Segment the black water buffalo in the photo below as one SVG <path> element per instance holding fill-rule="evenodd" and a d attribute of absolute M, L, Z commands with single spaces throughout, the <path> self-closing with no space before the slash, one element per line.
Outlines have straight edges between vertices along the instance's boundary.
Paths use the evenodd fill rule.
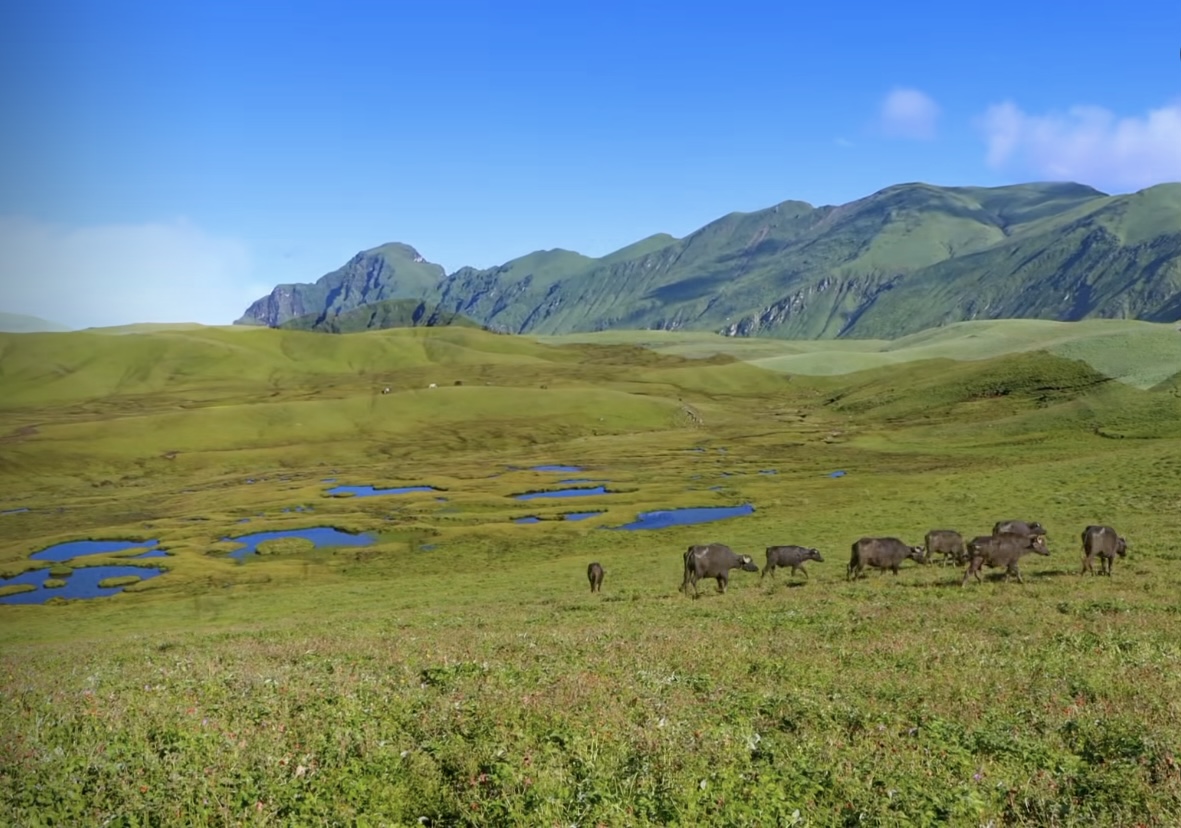
<path fill-rule="evenodd" d="M 1009 520 L 1007 521 L 999 521 L 993 526 L 992 533 L 994 536 L 1006 533 L 1022 534 L 1030 536 L 1043 536 L 1048 534 L 1044 527 L 1040 523 L 1035 521 L 1031 522 L 1016 520 Z"/>
<path fill-rule="evenodd" d="M 896 575 L 903 560 L 912 559 L 919 563 L 926 563 L 925 549 L 921 546 L 911 546 L 894 537 L 878 538 L 864 537 L 853 543 L 851 548 L 852 554 L 847 569 L 847 580 L 853 580 L 861 576 L 865 567 L 870 566 L 878 568 L 883 574 L 888 569 Z"/>
<path fill-rule="evenodd" d="M 604 575 L 604 571 L 601 565 L 597 562 L 593 562 L 588 565 L 587 572 L 588 579 L 590 583 L 590 589 L 592 593 L 597 592 L 601 592 L 601 587 Z"/>
<path fill-rule="evenodd" d="M 692 584 L 695 598 L 699 595 L 697 581 L 703 578 L 716 578 L 719 592 L 724 593 L 728 584 L 730 569 L 739 568 L 751 572 L 758 572 L 759 568 L 748 555 L 737 555 L 728 546 L 718 543 L 689 546 L 684 555 L 684 575 L 681 590 L 687 592 L 687 585 Z"/>
<path fill-rule="evenodd" d="M 769 573 L 774 577 L 776 567 L 790 568 L 792 576 L 798 571 L 803 573 L 805 577 L 809 577 L 803 566 L 804 562 L 809 561 L 823 562 L 823 558 L 817 549 L 791 545 L 773 546 L 766 548 L 766 564 L 762 571 L 760 580 Z"/>
<path fill-rule="evenodd" d="M 1029 552 L 1047 556 L 1051 554 L 1045 544 L 1045 536 L 1019 533 L 1003 533 L 989 536 L 978 536 L 968 543 L 969 565 L 960 586 L 964 586 L 972 575 L 981 582 L 980 570 L 984 565 L 991 568 L 1004 567 L 1006 581 L 1010 575 L 1015 576 L 1019 583 L 1024 583 L 1018 568 L 1019 559 Z"/>
<path fill-rule="evenodd" d="M 940 563 L 945 564 L 950 561 L 958 566 L 967 562 L 966 547 L 962 536 L 958 531 L 935 529 L 927 533 L 925 540 L 926 555 L 929 560 L 934 554 L 939 553 L 943 555 Z"/>
<path fill-rule="evenodd" d="M 1100 573 L 1111 577 L 1113 562 L 1116 556 L 1125 557 L 1127 552 L 1126 540 L 1118 534 L 1112 527 L 1103 525 L 1089 525 L 1084 530 L 1081 536 L 1084 553 L 1081 575 L 1089 571 L 1094 574 L 1092 566 L 1093 559 L 1097 554 L 1100 559 L 1101 569 Z"/>

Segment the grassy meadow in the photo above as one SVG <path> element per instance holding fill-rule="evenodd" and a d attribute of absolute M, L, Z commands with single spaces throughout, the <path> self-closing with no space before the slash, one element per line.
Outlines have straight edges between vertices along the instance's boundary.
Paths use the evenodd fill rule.
<path fill-rule="evenodd" d="M 0 516 L 0 576 L 46 566 L 28 555 L 58 541 L 159 538 L 167 559 L 91 555 L 70 565 L 163 565 L 169 571 L 106 599 L 0 606 L 0 823 L 7 825 L 1158 826 L 1181 825 L 1181 608 L 1175 539 L 1181 534 L 1181 333 L 1140 322 L 1013 323 L 955 325 L 896 341 L 783 342 L 650 332 L 528 339 L 454 327 L 343 334 L 182 326 L 0 336 L 0 510 L 29 509 Z M 1003 581 L 998 570 L 961 588 L 962 568 L 905 563 L 901 572 L 845 581 L 850 544 L 863 535 L 896 536 L 916 545 L 930 528 L 956 528 L 969 538 L 1010 517 L 1046 525 L 1051 556 L 1023 558 L 1024 584 Z M 685 547 L 717 540 L 762 562 L 766 545 L 801 544 L 822 550 L 805 577 L 734 572 L 726 595 L 704 581 L 698 601 L 678 593 Z M 226 536 L 315 525 L 374 534 L 376 545 L 322 550 L 286 541 L 236 561 Z M 635 532 L 611 530 L 646 510 L 746 504 L 755 514 L 714 523 Z M 1129 542 L 1110 579 L 1080 575 L 1080 530 L 1089 523 L 1111 523 Z M 440 491 L 373 497 L 329 497 L 332 484 L 431 485 Z M 514 500 L 572 477 L 608 487 L 603 496 Z M 595 559 L 607 570 L 602 594 L 589 593 L 585 566 Z M 538 464 L 575 464 L 580 472 L 532 472 Z M 576 523 L 563 513 L 604 510 Z"/>

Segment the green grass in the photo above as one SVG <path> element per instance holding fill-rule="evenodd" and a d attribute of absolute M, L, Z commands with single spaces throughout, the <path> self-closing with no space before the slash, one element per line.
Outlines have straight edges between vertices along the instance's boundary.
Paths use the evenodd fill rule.
<path fill-rule="evenodd" d="M 1069 359 L 1081 359 L 1103 374 L 1139 388 L 1150 388 L 1181 371 L 1181 335 L 1174 324 L 1101 319 L 1067 323 L 1047 320 L 1007 319 L 955 323 L 893 340 L 790 340 L 735 338 L 704 332 L 610 331 L 536 338 L 543 343 L 641 344 L 663 353 L 694 357 L 725 353 L 765 369 L 791 374 L 840 375 L 881 367 L 934 359 L 979 360 L 1040 349 Z"/>
<path fill-rule="evenodd" d="M 85 538 L 160 538 L 168 559 L 84 558 L 73 565 L 136 564 L 169 568 L 109 599 L 0 607 L 0 822 L 7 824 L 557 825 L 853 825 L 1174 826 L 1181 820 L 1181 723 L 1174 708 L 1181 684 L 1175 541 L 1181 460 L 1181 400 L 1169 388 L 1148 392 L 1107 372 L 1134 361 L 1104 350 L 1095 331 L 1062 328 L 1056 340 L 1095 341 L 1085 362 L 1032 347 L 966 361 L 929 357 L 844 375 L 780 374 L 748 363 L 749 354 L 711 355 L 703 340 L 638 332 L 613 344 L 548 343 L 453 328 L 325 336 L 274 330 L 163 332 L 112 337 L 75 333 L 2 341 L 0 501 L 32 511 L 0 517 L 0 565 L 9 575 L 34 565 L 26 555 L 55 542 Z M 1001 582 L 997 570 L 961 589 L 962 569 L 906 563 L 899 574 L 844 581 L 850 544 L 863 534 L 892 535 L 917 544 L 935 526 L 980 535 L 1002 518 L 1037 519 L 1048 527 L 1051 556 L 1023 559 L 1024 585 Z M 765 546 L 795 542 L 822 550 L 807 579 L 734 572 L 726 596 L 704 582 L 700 601 L 677 594 L 686 545 L 721 540 L 763 562 Z M 377 545 L 327 550 L 282 540 L 236 562 L 224 537 L 314 524 L 376 534 Z M 603 531 L 649 509 L 754 503 L 753 516 L 652 532 Z M 1079 532 L 1089 522 L 1115 525 L 1130 545 L 1111 578 L 1080 577 Z M 610 495 L 520 502 L 507 496 L 550 487 L 566 477 L 605 479 Z M 324 480 L 381 486 L 427 483 L 443 491 L 381 497 L 328 497 Z M 633 347 L 639 337 L 694 351 L 695 359 Z M 591 559 L 607 570 L 602 595 L 590 595 L 585 573 Z M 579 474 L 529 472 L 541 462 L 583 465 Z M 581 523 L 556 520 L 563 512 L 607 510 Z M 882 347 L 932 348 L 922 339 Z"/>

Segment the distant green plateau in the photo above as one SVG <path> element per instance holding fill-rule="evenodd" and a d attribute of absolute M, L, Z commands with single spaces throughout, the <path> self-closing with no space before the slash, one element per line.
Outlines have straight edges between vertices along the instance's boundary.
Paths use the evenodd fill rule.
<path fill-rule="evenodd" d="M 790 339 L 891 339 L 970 320 L 1023 319 L 1066 321 L 1109 318 L 1171 323 L 1181 318 L 1181 183 L 1162 184 L 1128 195 L 1110 195 L 1076 183 L 1033 183 L 1001 187 L 944 187 L 907 182 L 837 207 L 789 201 L 751 213 L 730 213 L 681 239 L 658 233 L 599 259 L 560 249 L 537 251 L 490 269 L 461 268 L 449 274 L 407 244 L 389 243 L 359 253 L 343 266 L 312 283 L 282 284 L 248 308 L 237 323 L 277 327 L 302 318 L 295 326 L 325 331 L 407 325 L 404 315 L 371 307 L 380 303 L 408 299 L 441 321 L 457 316 L 496 331 L 540 336 L 618 330 L 699 331 L 739 337 Z M 360 316 L 346 316 L 364 306 L 372 309 Z"/>

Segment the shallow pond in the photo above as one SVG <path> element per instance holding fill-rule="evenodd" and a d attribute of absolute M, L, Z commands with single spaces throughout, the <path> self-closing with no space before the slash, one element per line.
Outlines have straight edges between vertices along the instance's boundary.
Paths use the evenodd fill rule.
<path fill-rule="evenodd" d="M 583 471 L 582 467 L 563 465 L 541 465 L 532 467 L 530 470 L 540 472 L 558 472 L 573 473 Z"/>
<path fill-rule="evenodd" d="M 21 507 L 17 508 L 13 508 L 0 511 L 0 515 L 10 515 L 28 512 L 30 508 L 26 507 Z"/>
<path fill-rule="evenodd" d="M 350 493 L 359 497 L 405 494 L 419 492 L 439 491 L 435 487 L 424 486 L 399 487 L 383 489 L 377 489 L 372 486 L 339 485 L 327 490 L 325 494 L 334 495 Z"/>
<path fill-rule="evenodd" d="M 30 558 L 36 560 L 43 560 L 61 562 L 82 556 L 120 552 L 138 548 L 153 548 L 159 544 L 159 540 L 137 541 L 98 541 L 86 540 L 61 543 L 33 553 Z"/>
<path fill-rule="evenodd" d="M 96 566 L 75 568 L 71 574 L 64 579 L 65 586 L 46 589 L 42 584 L 51 577 L 48 568 L 23 573 L 13 578 L 0 581 L 0 587 L 15 584 L 32 584 L 38 587 L 36 590 L 0 597 L 0 604 L 41 604 L 54 597 L 74 599 L 86 599 L 110 596 L 122 591 L 125 587 L 98 587 L 99 583 L 107 578 L 127 576 L 139 576 L 142 581 L 165 573 L 163 569 L 131 566 Z"/>
<path fill-rule="evenodd" d="M 315 547 L 366 546 L 376 542 L 376 538 L 367 534 L 352 534 L 329 527 L 315 527 L 305 529 L 266 531 L 235 537 L 222 538 L 223 541 L 245 544 L 245 546 L 230 553 L 231 558 L 241 558 L 248 554 L 254 553 L 260 543 L 270 540 L 293 538 L 298 538 L 311 541 Z"/>
<path fill-rule="evenodd" d="M 529 516 L 520 518 L 514 520 L 514 523 L 521 524 L 532 524 L 541 522 L 539 517 L 533 516 Z"/>
<path fill-rule="evenodd" d="M 672 526 L 697 524 L 717 521 L 750 514 L 756 511 L 750 503 L 732 507 L 695 507 L 639 513 L 636 521 L 616 527 L 609 528 L 630 531 L 668 528 Z"/>
<path fill-rule="evenodd" d="M 598 495 L 608 494 L 604 485 L 591 488 L 582 488 L 533 492 L 526 493 L 512 496 L 516 499 L 523 500 L 529 500 L 539 498 L 553 498 Z"/>

